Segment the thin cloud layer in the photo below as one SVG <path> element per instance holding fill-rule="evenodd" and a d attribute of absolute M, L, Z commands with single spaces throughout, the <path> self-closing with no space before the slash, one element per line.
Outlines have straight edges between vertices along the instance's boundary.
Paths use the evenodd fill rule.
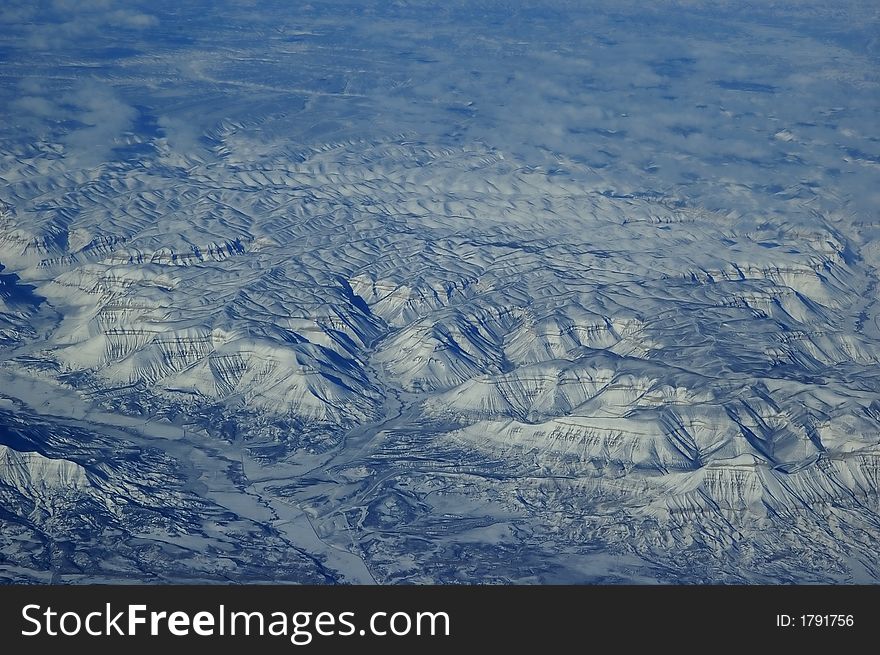
<path fill-rule="evenodd" d="M 39 51 L 60 52 L 93 46 L 89 39 L 102 40 L 113 36 L 113 30 L 133 31 L 137 32 L 158 26 L 160 20 L 148 11 L 143 11 L 131 2 L 119 2 L 112 0 L 88 0 L 83 2 L 67 0 L 24 2 L 13 0 L 0 14 L 0 21 L 11 28 L 14 34 L 22 39 L 21 43 L 24 47 Z"/>
<path fill-rule="evenodd" d="M 137 114 L 136 110 L 118 97 L 113 90 L 96 82 L 86 82 L 72 93 L 61 98 L 61 103 L 70 107 L 70 117 L 82 125 L 69 133 L 63 140 L 64 144 L 82 166 L 97 165 L 111 156 L 111 152 L 118 143 L 119 136 L 131 126 Z"/>

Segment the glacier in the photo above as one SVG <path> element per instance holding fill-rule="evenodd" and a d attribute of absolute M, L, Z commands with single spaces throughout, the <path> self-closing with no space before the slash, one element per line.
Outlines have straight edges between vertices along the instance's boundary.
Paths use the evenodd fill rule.
<path fill-rule="evenodd" d="M 47 583 L 131 582 L 462 583 L 877 583 L 880 530 L 880 223 L 876 12 L 868 1 L 752 3 L 641 3 L 549 0 L 513 8 L 502 2 L 321 2 L 314 5 L 157 2 L 105 11 L 97 5 L 10 2 L 0 13 L 6 36 L 0 65 L 0 378 L 0 581 Z"/>

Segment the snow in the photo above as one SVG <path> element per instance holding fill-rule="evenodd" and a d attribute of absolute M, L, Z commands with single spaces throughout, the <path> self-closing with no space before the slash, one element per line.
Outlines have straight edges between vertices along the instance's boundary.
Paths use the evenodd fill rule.
<path fill-rule="evenodd" d="M 640 3 L 449 3 L 442 15 L 424 3 L 365 3 L 363 15 L 336 3 L 256 10 L 221 1 L 205 12 L 160 0 L 140 7 L 147 19 L 108 30 L 100 12 L 60 18 L 48 3 L 26 3 L 0 16 L 8 42 L 0 92 L 0 386 L 0 504 L 17 518 L 2 525 L 0 579 L 46 580 L 37 554 L 45 543 L 78 543 L 52 579 L 349 582 L 848 582 L 880 579 L 872 547 L 880 534 L 877 467 L 880 442 L 880 231 L 877 227 L 876 58 L 870 2 L 831 8 L 820 3 L 661 3 L 647 15 Z"/>

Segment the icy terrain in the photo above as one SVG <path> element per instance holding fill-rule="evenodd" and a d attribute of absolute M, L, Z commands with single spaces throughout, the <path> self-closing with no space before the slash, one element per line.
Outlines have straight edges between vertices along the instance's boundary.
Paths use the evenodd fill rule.
<path fill-rule="evenodd" d="M 0 320 L 0 580 L 50 582 L 561 583 L 878 582 L 880 534 L 880 192 L 878 14 L 873 2 L 657 2 L 452 2 L 196 3 L 7 2 L 0 11 Z"/>

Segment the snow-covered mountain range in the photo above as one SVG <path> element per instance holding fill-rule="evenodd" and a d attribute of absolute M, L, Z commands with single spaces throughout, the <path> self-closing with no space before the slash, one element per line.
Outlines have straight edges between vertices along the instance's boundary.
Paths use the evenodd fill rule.
<path fill-rule="evenodd" d="M 869 3 L 855 2 L 836 13 L 817 4 L 657 8 L 651 17 L 625 5 L 549 2 L 510 14 L 497 2 L 453 4 L 439 14 L 426 3 L 339 3 L 263 12 L 223 5 L 200 13 L 155 3 L 114 15 L 94 8 L 69 17 L 47 7 L 4 9 L 11 55 L 1 64 L 7 125 L 0 138 L 0 579 L 21 581 L 574 582 L 877 582 L 880 527 L 880 246 L 877 139 L 869 131 L 880 107 Z M 87 36 L 110 20 L 117 33 L 92 39 Z M 45 57 L 29 62 L 23 53 L 42 46 Z M 415 26 L 430 17 L 437 27 L 426 35 Z M 111 51 L 126 33 L 131 50 Z"/>

